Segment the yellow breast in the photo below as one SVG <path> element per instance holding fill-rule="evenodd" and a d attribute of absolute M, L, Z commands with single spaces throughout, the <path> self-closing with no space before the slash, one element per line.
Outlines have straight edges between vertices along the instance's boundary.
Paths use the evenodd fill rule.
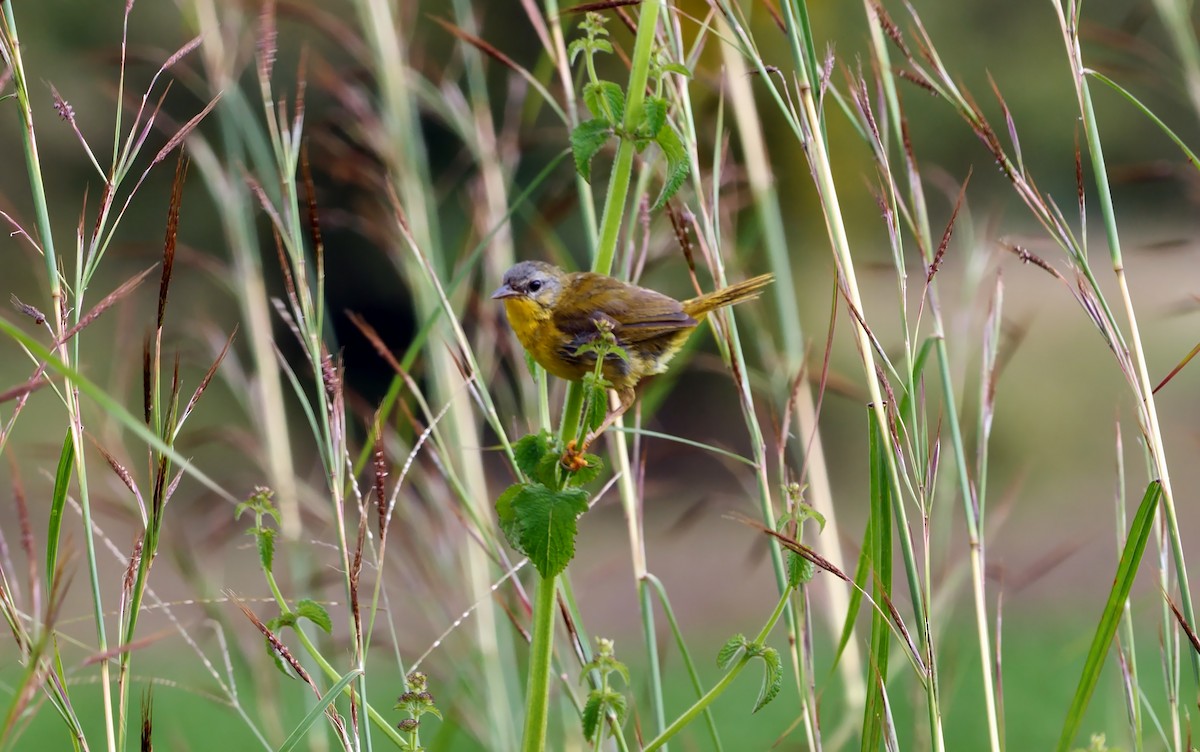
<path fill-rule="evenodd" d="M 565 362 L 558 351 L 563 345 L 563 336 L 552 323 L 551 311 L 526 297 L 506 298 L 504 304 L 507 318 L 519 341 L 532 358 L 550 373 L 560 378 L 571 380 L 580 380 L 585 373 L 577 365 Z"/>

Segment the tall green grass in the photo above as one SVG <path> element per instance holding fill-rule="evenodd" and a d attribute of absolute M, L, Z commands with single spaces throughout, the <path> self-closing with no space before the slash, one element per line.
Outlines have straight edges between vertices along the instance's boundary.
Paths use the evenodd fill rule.
<path fill-rule="evenodd" d="M 144 748 L 172 722 L 152 710 L 169 683 L 196 684 L 262 749 L 741 749 L 744 730 L 784 717 L 778 745 L 807 749 L 1004 749 L 1013 723 L 1004 697 L 1041 691 L 1002 671 L 1006 609 L 1022 608 L 988 561 L 1005 478 L 990 455 L 1010 345 L 1005 299 L 1041 272 L 1053 277 L 1100 335 L 1126 388 L 1119 410 L 1132 416 L 1146 472 L 1127 472 L 1119 425 L 1113 585 L 1072 627 L 1082 645 L 1074 695 L 1052 714 L 1058 750 L 1079 749 L 1089 731 L 1108 731 L 1122 748 L 1186 750 L 1200 666 L 1177 493 L 1156 393 L 1166 387 L 1145 342 L 1147 301 L 1136 300 L 1095 95 L 1111 87 L 1144 129 L 1191 156 L 1183 128 L 1166 123 L 1117 77 L 1094 72 L 1079 34 L 1088 16 L 1073 2 L 1045 14 L 1064 42 L 1050 70 L 1073 87 L 1079 127 L 1072 202 L 1063 206 L 1038 187 L 1043 167 L 1025 162 L 1007 92 L 969 92 L 913 7 L 864 2 L 855 22 L 865 55 L 854 61 L 828 49 L 818 20 L 803 0 L 768 3 L 512 3 L 509 22 L 537 44 L 528 50 L 496 30 L 496 5 L 458 0 L 436 7 L 358 0 L 334 7 L 181 2 L 176 52 L 162 56 L 145 92 L 132 93 L 128 36 L 112 69 L 113 137 L 102 146 L 56 89 L 39 90 L 18 31 L 23 9 L 2 4 L 0 106 L 18 126 L 7 164 L 24 164 L 32 222 L 6 211 L 13 238 L 42 260 L 40 298 L 24 295 L 0 324 L 10 361 L 23 357 L 33 375 L 0 394 L 0 449 L 14 468 L 15 527 L 4 526 L 0 603 L 20 666 L 6 682 L 1 747 L 20 750 L 39 719 L 58 717 L 51 743 L 81 749 Z M 593 383 L 560 385 L 524 356 L 488 293 L 514 261 L 536 257 L 637 281 L 675 279 L 679 298 L 770 270 L 777 280 L 762 301 L 715 317 L 581 465 L 568 449 L 603 417 L 604 392 Z M 671 441 L 693 462 L 723 463 L 746 497 L 716 549 L 695 551 L 734 572 L 746 544 L 762 547 L 771 574 L 744 587 L 770 594 L 763 612 L 720 614 L 740 627 L 723 645 L 676 610 L 684 596 L 666 584 L 646 517 L 664 478 L 689 476 L 657 459 Z M 931 176 L 920 155 L 931 136 L 912 129 L 917 109 L 952 115 L 1046 237 L 975 237 L 970 169 Z M 619 615 L 637 639 L 615 642 L 589 622 L 603 607 L 574 574 L 576 517 L 613 496 L 621 513 L 634 613 Z M 201 327 L 170 327 L 183 282 L 180 236 L 206 200 L 219 247 L 202 249 L 224 280 L 212 303 L 238 324 L 212 337 L 194 385 L 182 363 Z M 658 431 L 656 411 L 705 349 L 738 419 L 713 428 L 716 439 Z M 137 359 L 143 387 L 135 400 L 88 357 L 97 318 L 137 307 L 152 276 L 160 283 Z M 360 243 L 415 324 L 411 339 L 395 350 L 383 322 L 333 304 L 329 278 L 356 269 Z M 96 174 L 78 221 L 47 196 L 42 139 L 52 105 Z M 183 486 L 221 506 L 229 531 L 214 545 L 247 571 L 211 578 L 172 499 Z M 165 237 L 150 269 L 118 282 L 112 249 L 133 231 L 122 223 L 134 201 L 166 204 Z M 790 217 L 819 216 L 828 253 L 828 317 L 807 321 L 800 283 L 802 233 Z M 1198 47 L 1186 3 L 1155 2 L 1185 100 L 1200 114 Z M 866 478 L 862 497 L 843 491 L 847 466 L 827 450 L 826 403 L 847 394 L 863 412 L 853 432 Z M 193 458 L 195 417 L 214 411 L 219 441 L 245 440 L 247 469 L 228 473 Z M 368 343 L 392 381 L 378 402 L 366 402 L 346 358 L 347 331 Z M 57 461 L 34 465 L 26 404 L 53 403 Z M 1095 730 L 1088 705 L 1113 672 L 1116 665 L 1127 716 Z M 890 298 L 866 290 L 874 254 L 851 239 L 873 234 L 889 261 Z M 147 683 L 142 653 L 163 642 L 188 652 Z M 1092 264 L 1087 206 L 1097 201 L 1111 275 Z M 1130 594 L 1143 568 L 1156 577 L 1162 607 L 1149 611 Z M 717 714 L 746 685 L 757 671 L 756 699 L 725 724 Z M 844 208 L 866 191 L 879 210 L 865 233 Z M 177 165 L 169 197 L 156 202 L 147 189 L 168 159 Z M 811 177 L 811 202 L 777 189 L 797 174 Z M 169 79 L 194 102 L 185 112 L 162 104 Z M 97 500 L 127 513 L 131 531 L 96 512 Z M 85 609 L 93 632 L 83 641 L 65 618 Z M 1029 267 L 1002 278 L 996 258 L 1012 254 Z M 136 27 L 140 5 L 105 7 Z M 845 342 L 856 355 L 849 372 L 834 352 Z M 76 712 L 99 696 L 99 720 Z M 170 626 L 164 634 L 145 625 L 161 612 Z M 866 185 L 843 164 L 869 164 Z M 188 183 L 204 187 L 203 202 L 184 198 Z M 218 382 L 231 404 L 211 407 Z M 1134 641 L 1153 628 L 1158 649 Z M 74 229 L 75 254 L 60 252 Z"/>

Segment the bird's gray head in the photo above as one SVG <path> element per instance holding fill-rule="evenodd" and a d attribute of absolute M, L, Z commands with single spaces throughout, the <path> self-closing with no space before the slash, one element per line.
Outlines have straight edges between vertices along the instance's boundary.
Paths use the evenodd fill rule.
<path fill-rule="evenodd" d="M 556 266 L 540 261 L 522 261 L 513 266 L 504 273 L 502 286 L 491 295 L 492 299 L 526 298 L 547 308 L 552 307 L 562 289 L 564 272 Z"/>

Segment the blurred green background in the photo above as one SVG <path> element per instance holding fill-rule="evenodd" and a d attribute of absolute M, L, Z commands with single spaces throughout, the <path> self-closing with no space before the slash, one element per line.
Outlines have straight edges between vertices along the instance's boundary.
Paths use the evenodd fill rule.
<path fill-rule="evenodd" d="M 914 148 L 927 178 L 945 189 L 946 201 L 933 207 L 935 228 L 946 222 L 958 185 L 971 173 L 969 197 L 942 270 L 944 286 L 1002 269 L 1012 346 L 999 387 L 992 453 L 988 564 L 992 593 L 1003 593 L 1005 685 L 1023 688 L 1007 697 L 1009 749 L 1042 748 L 1056 733 L 1114 569 L 1115 424 L 1122 424 L 1131 497 L 1146 484 L 1127 395 L 1107 348 L 1061 285 L 1000 249 L 998 238 L 1014 239 L 1057 263 L 1061 257 L 1032 223 L 981 143 L 948 108 L 912 85 L 903 91 Z M 347 137 L 346 113 L 321 70 L 366 79 L 352 53 L 330 35 L 340 4 L 281 4 L 275 92 L 291 94 L 302 49 L 308 64 L 306 127 L 327 251 L 332 340 L 346 352 L 348 386 L 369 406 L 380 398 L 392 374 L 343 316 L 347 308 L 365 316 L 395 351 L 404 349 L 416 326 L 395 267 L 368 224 L 380 215 L 378 190 L 346 174 L 371 168 L 372 159 Z M 752 508 L 745 472 L 665 443 L 649 448 L 647 520 L 651 567 L 670 588 L 685 629 L 708 636 L 712 654 L 732 631 L 752 631 L 776 599 L 762 540 L 722 515 Z M 1152 374 L 1163 377 L 1196 343 L 1200 266 L 1197 175 L 1163 135 L 1113 92 L 1094 86 L 1135 302 L 1139 303 Z M 1070 215 L 1075 205 L 1076 106 L 1051 3 L 914 2 L 947 65 L 997 124 L 1003 122 L 988 76 L 1006 100 L 1037 183 Z M 52 109 L 51 84 L 74 107 L 80 130 L 100 156 L 111 150 L 123 2 L 43 1 L 16 5 L 35 103 L 40 148 L 60 252 L 68 257 L 81 207 L 94 211 L 99 181 L 71 129 Z M 209 194 L 195 175 L 186 188 L 168 335 L 180 349 L 186 382 L 195 384 L 238 317 L 230 287 L 228 253 Z M 1094 2 L 1085 7 L 1085 60 L 1125 84 L 1191 145 L 1200 144 L 1200 128 L 1170 61 L 1171 49 L 1147 2 Z M 834 267 L 808 165 L 771 106 L 761 108 L 786 217 L 811 353 L 819 354 L 829 322 Z M 887 327 L 895 290 L 870 156 L 831 101 L 827 121 L 841 195 L 868 305 L 877 304 L 884 347 L 898 343 Z M 830 359 L 834 388 L 826 395 L 821 421 L 842 528 L 851 537 L 861 533 L 866 498 L 865 395 L 844 313 Z M 621 510 L 607 503 L 584 518 L 573 575 L 592 634 L 612 635 L 633 652 L 638 626 Z M 247 596 L 264 595 L 249 545 L 228 506 L 184 480 L 168 547 L 185 547 L 212 581 L 234 583 Z M 234 494 L 248 493 L 262 475 L 234 381 L 217 380 L 199 412 L 183 449 Z M 155 306 L 150 284 L 88 330 L 80 367 L 136 412 L 140 398 L 140 349 Z M 727 376 L 693 367 L 666 398 L 650 427 L 706 442 L 743 448 L 737 404 Z M 21 479 L 39 532 L 64 429 L 60 407 L 48 389 L 33 397 L 0 466 L 0 490 Z M 1186 544 L 1200 536 L 1197 506 L 1200 372 L 1185 369 L 1159 396 Z M 105 291 L 159 259 L 169 193 L 170 163 L 153 171 L 130 207 L 96 288 Z M 196 33 L 189 4 L 141 1 L 130 16 L 128 91 L 136 100 L 161 61 Z M 536 259 L 553 233 L 585 264 L 569 159 L 511 222 L 518 249 Z M 461 141 L 430 112 L 422 119 L 438 183 L 437 212 L 449 246 L 471 249 L 469 169 Z M 216 749 L 215 729 L 228 730 L 226 746 L 242 744 L 235 718 L 219 707 L 206 722 L 205 678 L 197 671 L 193 684 L 157 689 L 155 704 L 180 720 L 168 724 L 182 748 Z M 420 73 L 451 85 L 461 74 L 457 41 L 430 18 L 449 14 L 439 1 L 405 5 L 405 34 Z M 812 6 L 814 30 L 835 55 L 835 86 L 866 57 L 862 6 L 822 2 Z M 13 101 L 0 101 L 0 209 L 32 229 L 31 202 Z M 484 39 L 523 66 L 538 71 L 540 47 L 516 1 L 476 2 Z M 946 676 L 948 736 L 972 733 L 972 699 L 979 692 L 977 658 L 947 625 L 943 665 L 962 667 Z M 0 234 L 0 292 L 45 307 L 43 264 L 20 236 Z M 564 130 L 543 117 L 521 129 L 513 194 L 566 147 Z M 745 678 L 744 696 L 725 699 L 716 712 L 747 728 L 746 749 L 765 748 L 791 722 L 783 702 L 749 722 L 754 682 Z M 946 625 L 968 624 L 960 503 L 948 493 L 939 501 L 955 507 L 937 563 L 947 591 L 963 602 Z M 183 122 L 204 105 L 201 60 L 195 53 L 181 64 L 163 104 L 163 121 Z M 454 592 L 401 637 L 403 651 L 422 652 L 455 614 L 481 594 Z M 115 478 L 100 478 L 100 523 L 121 550 L 128 546 L 131 511 Z M 690 86 L 696 111 L 714 113 L 722 74 L 716 54 L 706 54 Z M 1093 706 L 1094 728 L 1119 739 L 1124 717 L 1114 673 Z M 509 69 L 490 62 L 487 77 L 499 118 L 520 116 Z M 753 12 L 764 59 L 787 70 L 786 41 L 757 3 Z M 9 342 L 0 353 L 0 390 L 28 379 L 32 364 Z M 942 294 L 950 323 L 978 316 L 984 301 Z M 159 566 L 153 584 L 168 599 L 193 598 L 168 566 Z M 1143 575 L 1133 594 L 1145 617 L 1157 612 L 1158 585 Z M 83 640 L 89 633 L 81 577 L 67 610 Z M 654 270 L 652 280 L 676 294 L 685 290 L 678 262 Z M 952 351 L 959 379 L 975 383 L 978 351 Z M 13 557 L 18 536 L 13 504 L 0 503 L 0 525 Z M 13 645 L 0 641 L 0 682 L 14 682 Z M 442 686 L 454 686 L 454 670 L 433 654 L 427 669 Z M 1153 672 L 1156 622 L 1145 618 L 1146 668 Z M 167 662 L 179 647 L 170 635 L 146 652 Z M 857 552 L 857 540 L 819 540 L 821 549 Z M 751 249 L 759 238 L 747 211 L 740 241 Z M 300 456 L 298 475 L 319 474 L 314 456 Z M 1099 227 L 1088 227 L 1095 254 L 1105 253 Z M 115 583 L 123 564 L 106 556 L 106 575 Z M 266 260 L 273 256 L 266 222 L 259 227 Z M 287 355 L 294 341 L 277 321 L 280 346 Z M 57 721 L 45 711 L 26 739 Z M 888 6 L 901 28 L 911 26 L 903 7 Z M 246 624 L 237 622 L 236 640 L 257 640 Z M 617 44 L 629 46 L 629 33 L 612 23 Z M 152 154 L 167 138 L 158 130 L 149 136 Z M 705 3 L 680 3 L 689 14 L 704 14 Z M 279 295 L 280 279 L 267 260 L 268 280 Z M 252 88 L 253 65 L 247 65 L 242 82 Z M 910 284 L 925 274 L 914 261 Z"/>

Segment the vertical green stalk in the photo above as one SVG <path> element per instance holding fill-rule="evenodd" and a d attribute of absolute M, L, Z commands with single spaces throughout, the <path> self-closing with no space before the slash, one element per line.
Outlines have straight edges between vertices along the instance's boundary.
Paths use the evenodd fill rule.
<path fill-rule="evenodd" d="M 538 576 L 533 618 L 533 642 L 526 696 L 526 718 L 523 747 L 528 752 L 543 749 L 548 717 L 550 653 L 552 645 L 556 578 L 542 578 Z M 632 141 L 620 138 L 609 180 L 596 254 L 592 267 L 593 271 L 606 274 L 611 272 L 627 200 L 635 150 Z M 626 91 L 624 130 L 631 133 L 641 120 L 652 48 L 659 10 L 663 0 L 652 0 L 641 5 L 629 81 Z M 560 438 L 564 443 L 575 439 L 578 434 L 582 393 L 580 383 L 570 383 L 560 425 Z M 637 508 L 633 487 L 622 483 L 621 497 L 627 516 Z M 618 456 L 625 455 L 625 468 L 629 465 L 622 433 L 610 432 L 613 441 L 618 442 Z"/>
<path fill-rule="evenodd" d="M 4 37 L 0 49 L 12 72 L 17 99 L 17 110 L 21 118 L 22 142 L 40 242 L 52 304 L 51 326 L 60 340 L 65 328 L 63 290 L 60 279 L 48 206 L 42 177 L 31 103 L 12 1 L 0 3 L 3 9 Z M 74 445 L 77 450 L 74 454 L 83 524 L 83 531 L 92 597 L 93 616 L 97 637 L 97 652 L 105 655 L 108 651 L 104 611 L 97 563 L 85 459 L 81 411 L 76 388 L 69 383 L 63 391 Z M 109 662 L 104 660 L 99 665 L 107 747 L 110 752 L 116 751 Z M 57 348 L 59 359 L 69 368 L 71 361 L 71 347 L 63 341 Z M 75 317 L 82 315 L 76 306 Z"/>
<path fill-rule="evenodd" d="M 750 187 L 758 213 L 771 270 L 777 277 L 770 296 L 775 300 L 778 329 L 783 335 L 783 364 L 773 385 L 776 392 L 786 394 L 792 387 L 790 380 L 802 367 L 805 348 L 780 201 L 769 162 L 761 120 L 753 96 L 752 83 L 760 80 L 750 75 L 740 51 L 730 40 L 721 44 L 723 60 L 728 70 L 726 78 Z M 804 378 L 793 393 L 799 441 L 793 446 L 803 445 L 808 472 L 806 495 L 810 504 L 824 515 L 826 536 L 836 548 L 840 535 L 822 440 L 817 425 L 817 418 L 810 380 Z M 858 705 L 863 683 L 858 673 L 861 662 L 858 644 L 850 642 L 839 665 L 852 705 Z M 821 611 L 834 630 L 849 607 L 849 596 L 843 588 L 834 587 L 825 591 L 830 607 Z M 798 685 L 801 664 L 801 641 L 797 638 L 800 622 L 790 608 L 787 616 L 792 646 L 791 655 Z M 782 557 L 776 554 L 771 557 L 778 587 L 781 591 L 787 585 Z M 763 523 L 774 527 L 774 515 L 768 504 L 764 509 Z M 734 38 L 725 20 L 720 19 L 721 37 L 728 40 Z M 751 432 L 762 434 L 756 424 Z M 714 171 L 719 163 L 714 157 Z M 746 418 L 754 419 L 750 411 Z"/>
<path fill-rule="evenodd" d="M 1144 430 L 1156 473 L 1162 489 L 1162 509 L 1166 519 L 1171 550 L 1179 585 L 1182 610 L 1189 625 L 1196 623 L 1182 542 L 1175 508 L 1173 490 L 1157 412 L 1153 383 L 1150 379 L 1136 313 L 1127 281 L 1104 154 L 1087 78 L 1083 71 L 1076 24 L 1068 25 L 1060 3 L 1056 3 L 1065 37 L 1090 157 L 1114 273 L 1125 310 L 1135 362 L 1136 393 L 1140 400 L 1139 409 L 1144 417 Z M 1188 650 L 1195 680 L 1200 683 L 1200 653 Z"/>
<path fill-rule="evenodd" d="M 437 279 L 448 279 L 453 263 L 439 226 L 439 209 L 432 201 L 436 194 L 420 122 L 420 75 L 408 60 L 408 42 L 413 30 L 402 25 L 403 13 L 389 0 L 355 0 L 353 6 L 368 47 L 378 84 L 378 106 L 388 144 L 394 145 L 394 151 L 382 155 L 390 182 L 407 218 L 413 242 Z M 423 354 L 434 401 L 451 405 L 442 425 L 450 451 L 445 455 L 446 475 L 457 477 L 450 483 L 461 487 L 470 519 L 490 520 L 489 497 L 479 446 L 483 443 L 471 401 L 452 353 L 438 341 L 447 324 L 442 320 L 433 331 Z M 506 626 L 496 604 L 487 599 L 471 623 L 480 652 L 487 719 L 495 747 L 515 747 L 518 733 L 516 703 L 519 690 L 504 667 L 512 661 L 509 644 L 500 638 Z M 426 272 L 414 254 L 396 258 L 400 278 L 408 283 L 417 320 L 431 318 L 442 304 L 434 286 L 423 282 Z M 461 556 L 462 575 L 472 592 L 486 592 L 493 582 L 493 559 L 479 546 L 467 546 Z M 397 247 L 407 247 L 408 241 L 401 237 Z"/>
<path fill-rule="evenodd" d="M 821 119 L 816 108 L 811 64 L 815 48 L 811 37 L 806 4 L 797 0 L 790 0 L 785 7 L 788 32 L 799 77 L 799 118 L 808 137 L 808 150 L 837 263 L 843 278 L 843 288 L 850 303 L 862 316 L 866 314 L 858 286 L 852 257 L 841 213 Z M 999 741 L 990 664 L 991 654 L 983 587 L 982 555 L 962 441 L 944 339 L 938 331 L 935 336 L 950 433 L 957 466 L 960 491 L 967 514 L 971 562 L 986 708 L 991 749 L 998 752 Z M 893 507 L 897 517 L 901 545 L 914 611 L 924 626 L 920 635 L 932 672 L 925 682 L 932 735 L 936 749 L 943 748 L 933 648 L 928 643 L 928 597 L 923 586 L 908 530 L 909 526 L 901 492 L 901 479 L 894 452 L 888 450 L 885 455 L 892 490 Z M 876 374 L 876 366 L 871 342 L 863 326 L 854 326 L 854 332 L 876 420 L 884 436 L 891 436 L 889 421 Z"/>
<path fill-rule="evenodd" d="M 526 752 L 541 752 L 546 749 L 546 737 L 548 717 L 548 702 L 553 639 L 557 577 L 543 578 L 539 576 L 533 610 L 532 638 L 526 694 L 526 711 L 522 749 Z"/>

